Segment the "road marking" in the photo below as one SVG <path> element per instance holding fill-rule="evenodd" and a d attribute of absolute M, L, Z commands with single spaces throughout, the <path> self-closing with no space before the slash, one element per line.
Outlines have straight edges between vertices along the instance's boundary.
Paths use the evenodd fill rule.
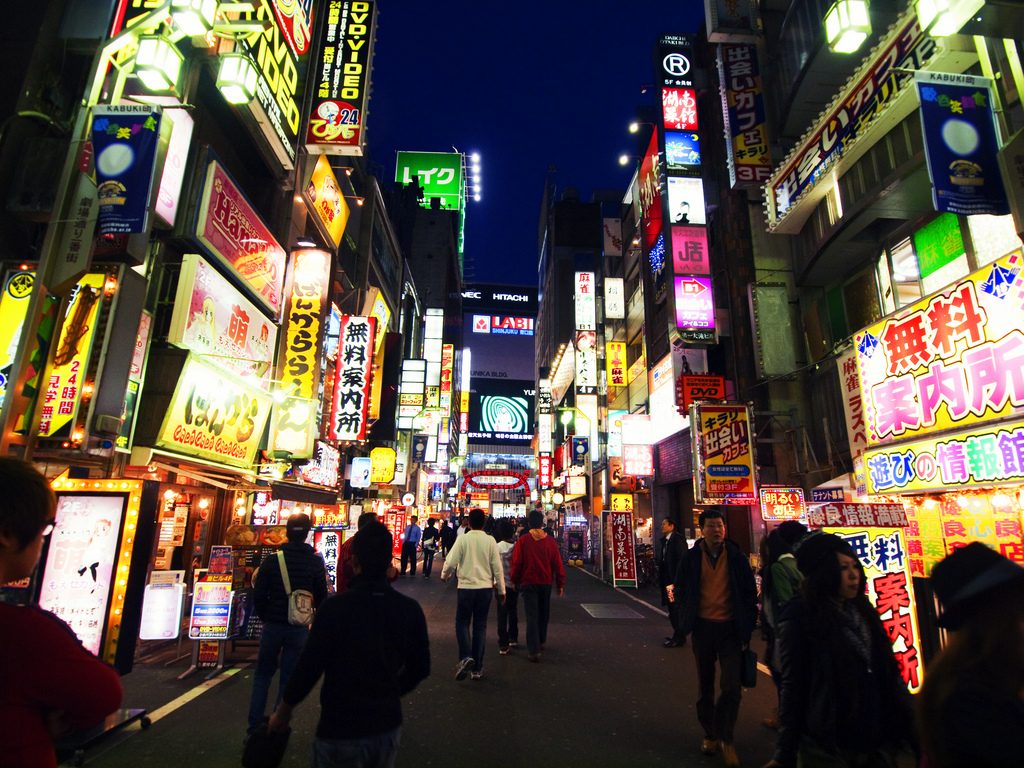
<path fill-rule="evenodd" d="M 204 681 L 166 704 L 147 714 L 147 716 L 151 723 L 155 723 L 161 719 L 174 712 L 213 688 L 229 679 L 250 664 L 245 663 L 225 670 L 215 677 Z M 137 722 L 125 728 L 125 731 L 141 729 L 141 724 Z"/>

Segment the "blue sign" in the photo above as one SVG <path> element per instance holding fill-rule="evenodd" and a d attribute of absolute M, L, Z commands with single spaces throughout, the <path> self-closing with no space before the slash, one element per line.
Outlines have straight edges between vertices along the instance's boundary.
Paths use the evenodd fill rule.
<path fill-rule="evenodd" d="M 97 199 L 99 208 L 98 234 L 125 234 L 145 232 L 157 155 L 161 114 L 159 107 L 144 105 L 113 105 L 94 108 L 92 118 L 92 137 L 97 185 Z"/>
<path fill-rule="evenodd" d="M 589 453 L 589 437 L 572 436 L 572 460 L 574 465 L 584 465 Z"/>
<path fill-rule="evenodd" d="M 827 487 L 811 489 L 811 503 L 843 502 L 845 498 L 843 488 L 838 486 L 833 487 Z"/>
<path fill-rule="evenodd" d="M 991 80 L 975 76 L 917 71 L 915 75 L 921 103 L 920 109 L 927 163 L 933 189 L 933 204 L 937 211 L 965 215 L 1004 215 L 1009 213 L 1009 205 L 997 158 L 999 149 L 997 127 L 992 106 Z"/>
<path fill-rule="evenodd" d="M 665 131 L 665 142 L 666 164 L 669 169 L 684 169 L 699 166 L 701 161 L 699 134 L 695 132 L 683 132 Z"/>

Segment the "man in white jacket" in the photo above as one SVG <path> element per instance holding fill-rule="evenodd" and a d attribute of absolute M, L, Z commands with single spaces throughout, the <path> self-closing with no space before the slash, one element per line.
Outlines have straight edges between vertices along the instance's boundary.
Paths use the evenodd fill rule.
<path fill-rule="evenodd" d="M 506 586 L 496 540 L 483 531 L 486 517 L 482 509 L 474 508 L 469 513 L 470 530 L 456 540 L 445 561 L 440 578 L 445 581 L 457 572 L 457 606 L 455 624 L 459 658 L 455 673 L 455 680 L 464 680 L 468 673 L 474 681 L 482 678 L 483 662 L 487 621 L 493 589 L 497 591 L 499 600 L 504 602 Z"/>

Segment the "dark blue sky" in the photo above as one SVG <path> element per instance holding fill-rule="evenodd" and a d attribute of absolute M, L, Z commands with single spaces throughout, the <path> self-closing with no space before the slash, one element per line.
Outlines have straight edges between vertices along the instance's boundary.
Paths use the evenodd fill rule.
<path fill-rule="evenodd" d="M 483 0 L 436 0 L 430 3 L 380 0 L 367 138 L 373 160 L 393 179 L 396 150 L 480 152 L 482 168 L 482 202 L 468 201 L 465 247 L 467 262 L 474 261 L 476 282 L 536 283 L 538 217 L 547 167 L 554 165 L 556 188 L 576 187 L 585 201 L 595 189 L 625 190 L 632 172 L 617 165 L 621 152 L 635 152 L 635 138 L 626 132 L 638 105 L 653 103 L 653 92 L 641 95 L 641 88 L 654 80 L 653 49 L 659 35 L 695 32 L 704 20 L 701 0 L 554 0 L 534 3 L 500 3 Z"/>

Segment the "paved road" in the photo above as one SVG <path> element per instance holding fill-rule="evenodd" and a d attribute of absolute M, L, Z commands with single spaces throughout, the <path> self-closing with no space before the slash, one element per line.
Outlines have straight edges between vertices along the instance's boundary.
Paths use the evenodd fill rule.
<path fill-rule="evenodd" d="M 700 730 L 694 714 L 695 676 L 690 648 L 663 649 L 661 643 L 668 628 L 667 619 L 655 609 L 577 569 L 570 569 L 566 596 L 553 599 L 551 628 L 542 664 L 528 664 L 523 647 L 506 658 L 498 655 L 492 610 L 483 680 L 454 682 L 453 669 L 457 657 L 453 629 L 455 587 L 438 582 L 436 569 L 433 580 L 405 577 L 396 582 L 398 588 L 421 602 L 429 624 L 433 674 L 404 700 L 405 719 L 398 768 L 478 768 L 617 767 L 718 766 L 719 760 L 699 755 Z M 226 767 L 239 765 L 252 670 L 243 664 L 204 684 L 199 675 L 182 682 L 174 678 L 185 666 L 140 665 L 125 678 L 126 706 L 142 706 L 153 714 L 154 724 L 144 732 L 135 727 L 110 737 L 87 751 L 87 765 L 99 768 Z M 772 705 L 771 682 L 761 674 L 756 690 L 745 691 L 736 738 L 737 749 L 746 766 L 760 766 L 770 756 L 774 734 L 759 724 Z M 285 766 L 306 766 L 318 708 L 316 692 L 298 709 Z M 598 619 L 592 614 L 611 613 L 620 617 Z M 181 705 L 181 697 L 195 696 Z"/>

